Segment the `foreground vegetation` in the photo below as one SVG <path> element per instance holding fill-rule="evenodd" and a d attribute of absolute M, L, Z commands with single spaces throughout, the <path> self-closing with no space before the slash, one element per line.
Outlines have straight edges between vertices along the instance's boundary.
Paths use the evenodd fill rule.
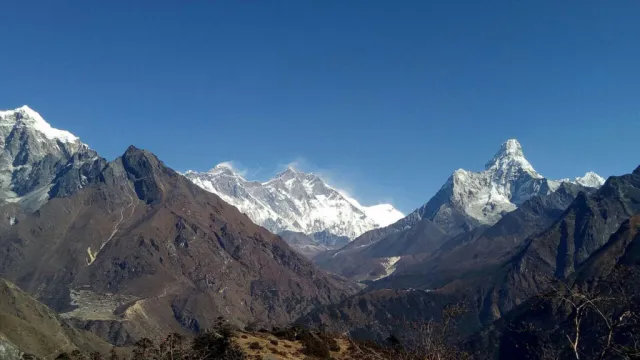
<path fill-rule="evenodd" d="M 383 344 L 370 341 L 357 341 L 343 335 L 308 329 L 296 326 L 281 329 L 277 328 L 270 330 L 234 329 L 222 319 L 214 329 L 202 333 L 195 338 L 191 338 L 175 333 L 169 335 L 157 344 L 147 338 L 137 341 L 131 349 L 113 348 L 110 353 L 102 354 L 97 352 L 87 353 L 77 350 L 70 353 L 60 353 L 55 360 L 139 360 L 146 359 L 169 360 L 195 360 L 296 359 L 354 359 L 372 360 L 395 359 L 403 360 L 434 359 L 449 360 L 471 358 L 467 355 L 446 343 L 445 335 L 453 328 L 453 319 L 456 309 L 452 308 L 447 311 L 450 316 L 439 323 L 429 322 L 414 329 L 416 338 L 401 340 L 392 335 Z M 27 355 L 22 358 L 37 359 Z"/>

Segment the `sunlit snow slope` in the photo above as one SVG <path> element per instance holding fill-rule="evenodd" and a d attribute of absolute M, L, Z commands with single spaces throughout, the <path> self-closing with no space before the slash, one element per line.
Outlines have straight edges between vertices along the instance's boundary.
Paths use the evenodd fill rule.
<path fill-rule="evenodd" d="M 276 233 L 288 230 L 309 234 L 325 231 L 338 236 L 346 236 L 352 239 L 367 231 L 390 224 L 404 216 L 390 204 L 382 204 L 368 207 L 361 204 L 325 183 L 320 177 L 310 173 L 306 173 L 290 168 L 266 182 L 247 181 L 227 164 L 220 164 L 208 172 L 202 173 L 188 171 L 184 175 L 196 184 L 205 189 L 216 194 L 245 213 L 255 222 Z"/>

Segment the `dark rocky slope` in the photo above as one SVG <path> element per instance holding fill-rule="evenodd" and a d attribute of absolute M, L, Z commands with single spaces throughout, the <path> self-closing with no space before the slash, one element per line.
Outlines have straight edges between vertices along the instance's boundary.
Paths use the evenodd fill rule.
<path fill-rule="evenodd" d="M 532 298 L 517 307 L 503 318 L 467 340 L 465 346 L 479 358 L 509 359 L 514 358 L 541 359 L 554 358 L 576 358 L 576 352 L 580 359 L 625 359 L 636 358 L 639 353 L 640 325 L 640 216 L 634 216 L 622 224 L 617 232 L 612 235 L 608 242 L 585 261 L 572 276 L 562 282 L 555 283 L 542 294 Z M 573 347 L 570 339 L 575 340 L 578 333 L 578 346 Z"/>

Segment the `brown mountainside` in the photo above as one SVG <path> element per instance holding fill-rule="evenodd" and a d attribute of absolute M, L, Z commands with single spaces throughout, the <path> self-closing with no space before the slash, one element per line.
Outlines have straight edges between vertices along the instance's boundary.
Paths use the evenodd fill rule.
<path fill-rule="evenodd" d="M 43 358 L 53 358 L 61 352 L 69 352 L 78 348 L 87 351 L 107 352 L 111 346 L 94 335 L 74 328 L 60 318 L 50 309 L 21 290 L 14 284 L 0 278 L 0 358 L 12 359 L 20 353 L 28 353 Z"/>
<path fill-rule="evenodd" d="M 168 168 L 151 153 L 131 146 L 123 156 L 107 164 L 93 182 L 68 197 L 52 199 L 40 209 L 4 231 L 0 241 L 0 275 L 15 282 L 26 291 L 79 324 L 100 334 L 117 344 L 129 343 L 142 336 L 157 337 L 172 331 L 197 330 L 210 327 L 220 315 L 239 324 L 254 322 L 276 325 L 288 323 L 317 305 L 339 301 L 353 291 L 345 281 L 321 271 L 302 256 L 291 250 L 281 238 L 254 224 L 247 217 L 215 195 L 201 189 L 179 174 Z"/>

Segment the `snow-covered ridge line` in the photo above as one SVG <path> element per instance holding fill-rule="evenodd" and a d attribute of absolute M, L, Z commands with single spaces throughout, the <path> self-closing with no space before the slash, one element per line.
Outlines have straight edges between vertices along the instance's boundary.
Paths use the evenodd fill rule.
<path fill-rule="evenodd" d="M 79 169 L 84 163 L 92 163 L 100 160 L 97 154 L 70 132 L 54 128 L 37 112 L 25 105 L 16 109 L 0 111 L 0 141 L 4 150 L 0 155 L 0 204 L 7 203 L 17 203 L 23 210 L 34 211 L 44 204 L 51 196 L 50 192 L 56 184 L 60 185 L 56 191 L 63 193 L 81 188 L 85 185 L 86 177 Z M 56 182 L 59 175 L 67 175 L 62 182 Z"/>
<path fill-rule="evenodd" d="M 0 111 L 0 126 L 6 127 L 21 126 L 28 126 L 33 128 L 50 140 L 59 140 L 68 143 L 79 141 L 79 138 L 67 131 L 54 128 L 47 122 L 42 117 L 40 114 L 26 105 L 23 106 L 13 110 L 4 110 Z"/>
<path fill-rule="evenodd" d="M 405 216 L 389 204 L 383 204 L 371 206 L 363 206 L 357 201 L 324 182 L 320 177 L 312 173 L 305 173 L 290 167 L 266 182 L 248 181 L 242 176 L 228 163 L 223 163 L 204 173 L 188 171 L 183 174 L 197 185 L 208 191 L 215 193 L 247 215 L 255 222 L 276 233 L 288 230 L 309 234 L 326 231 L 335 236 L 345 236 L 352 239 L 367 231 L 393 223 Z"/>
<path fill-rule="evenodd" d="M 599 188 L 601 186 L 605 183 L 606 179 L 605 179 L 594 172 L 588 171 L 585 175 L 581 177 L 577 177 L 572 180 L 568 179 L 562 179 L 557 181 L 562 182 L 572 183 L 580 185 L 587 187 Z"/>

